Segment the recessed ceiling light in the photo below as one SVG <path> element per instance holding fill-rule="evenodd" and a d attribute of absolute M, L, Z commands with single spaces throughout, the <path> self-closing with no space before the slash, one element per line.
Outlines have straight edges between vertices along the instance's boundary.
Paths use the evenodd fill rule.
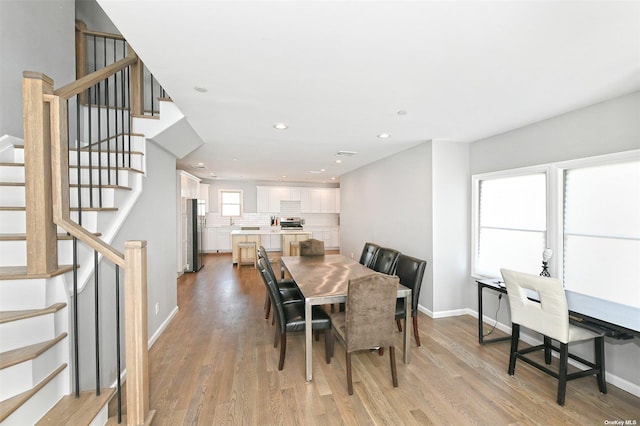
<path fill-rule="evenodd" d="M 391 135 L 388 133 L 382 133 L 377 135 L 378 138 L 389 138 Z"/>
<path fill-rule="evenodd" d="M 323 172 L 319 170 L 318 170 L 310 170 L 309 173 L 314 174 L 319 174 Z"/>
<path fill-rule="evenodd" d="M 194 89 L 196 91 L 201 93 L 205 93 L 209 91 L 208 90 L 206 87 L 199 86 L 195 86 Z"/>
<path fill-rule="evenodd" d="M 335 177 L 331 177 L 332 180 L 335 180 L 337 178 Z"/>
<path fill-rule="evenodd" d="M 342 163 L 342 160 L 340 159 L 334 161 L 339 164 Z"/>
<path fill-rule="evenodd" d="M 397 115 L 406 115 L 407 113 L 407 111 L 403 110 L 399 110 L 398 112 L 397 110 Z"/>
<path fill-rule="evenodd" d="M 341 157 L 348 157 L 353 156 L 357 154 L 357 152 L 351 151 L 340 151 L 335 154 L 335 155 Z"/>
<path fill-rule="evenodd" d="M 197 169 L 206 169 L 206 165 L 205 167 L 204 163 L 198 163 L 196 164 L 192 164 L 191 167 Z"/>
<path fill-rule="evenodd" d="M 273 125 L 274 128 L 278 130 L 284 130 L 288 128 L 288 126 L 286 124 L 282 123 L 277 123 Z"/>

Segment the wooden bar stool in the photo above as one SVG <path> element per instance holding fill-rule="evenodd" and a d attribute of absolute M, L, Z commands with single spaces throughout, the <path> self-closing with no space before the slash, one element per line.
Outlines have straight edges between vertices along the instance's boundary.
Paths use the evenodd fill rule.
<path fill-rule="evenodd" d="M 292 256 L 299 256 L 299 242 L 297 241 L 294 241 L 290 242 L 290 250 L 289 255 Z"/>
<path fill-rule="evenodd" d="M 257 251 L 256 242 L 240 242 L 237 244 L 238 250 L 238 259 L 237 266 L 239 270 L 241 264 L 246 263 L 253 263 L 255 269 L 257 266 Z M 251 259 L 247 259 L 243 261 L 243 251 L 250 248 L 252 255 Z"/>

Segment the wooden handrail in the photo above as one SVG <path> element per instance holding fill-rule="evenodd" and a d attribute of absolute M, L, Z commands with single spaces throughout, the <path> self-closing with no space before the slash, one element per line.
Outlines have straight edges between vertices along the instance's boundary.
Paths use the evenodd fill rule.
<path fill-rule="evenodd" d="M 137 64 L 139 60 L 136 54 L 132 51 L 124 58 L 116 62 L 101 69 L 84 76 L 79 79 L 60 88 L 54 91 L 54 94 L 63 98 L 68 99 L 86 90 L 101 81 L 121 70 L 129 66 Z"/>
<path fill-rule="evenodd" d="M 68 159 L 67 116 L 66 99 L 56 95 L 49 95 L 45 94 L 42 99 L 50 104 L 51 140 L 51 156 L 52 172 L 53 221 L 67 232 L 82 241 L 93 249 L 104 255 L 107 259 L 121 266 L 125 266 L 124 255 L 105 242 L 74 222 L 70 218 L 69 198 Z"/>
<path fill-rule="evenodd" d="M 115 40 L 119 40 L 126 41 L 122 35 L 92 30 L 87 29 L 86 24 L 80 20 L 76 20 L 75 26 L 77 31 L 83 34 L 93 36 L 101 37 Z"/>

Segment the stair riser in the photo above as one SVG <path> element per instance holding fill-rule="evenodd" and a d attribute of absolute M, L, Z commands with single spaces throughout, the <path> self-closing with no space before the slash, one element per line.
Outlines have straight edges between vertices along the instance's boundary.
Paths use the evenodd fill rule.
<path fill-rule="evenodd" d="M 7 234 L 11 233 L 18 234 L 22 234 L 26 233 L 26 215 L 25 211 L 6 211 L 0 210 L 0 234 Z M 105 216 L 100 219 L 97 211 L 84 211 L 82 215 L 83 219 L 82 224 L 84 228 L 93 233 L 100 232 L 99 229 L 104 229 L 109 217 L 112 217 L 112 212 L 100 212 L 100 215 Z M 72 211 L 70 214 L 72 220 L 77 223 L 78 219 L 78 212 Z M 64 233 L 63 229 L 58 227 L 57 233 Z"/>
<path fill-rule="evenodd" d="M 8 147 L 7 149 L 0 151 L 0 162 L 24 163 L 24 150 L 20 148 L 20 149 L 13 147 Z"/>
<path fill-rule="evenodd" d="M 0 266 L 23 266 L 27 264 L 27 250 L 26 241 L 0 241 Z M 58 265 L 68 265 L 73 263 L 72 240 L 60 240 L 57 242 L 58 248 Z M 78 257 L 83 256 L 85 252 L 89 250 L 84 244 L 78 244 Z"/>
<path fill-rule="evenodd" d="M 25 183 L 25 175 L 23 166 L 0 166 L 0 181 L 5 182 L 12 182 Z"/>
<path fill-rule="evenodd" d="M 3 426 L 18 425 L 33 425 L 37 423 L 46 411 L 47 407 L 53 407 L 60 398 L 68 392 L 69 368 L 67 367 L 64 371 L 59 374 L 52 380 L 43 387 L 40 391 L 21 406 L 17 410 L 4 420 Z"/>
<path fill-rule="evenodd" d="M 0 311 L 28 310 L 35 309 L 41 309 L 48 306 L 47 299 L 47 287 L 52 280 L 40 279 L 26 279 L 22 280 L 0 280 Z"/>
<path fill-rule="evenodd" d="M 142 169 L 142 160 L 141 155 L 133 154 L 129 156 L 125 154 L 123 159 L 123 153 L 115 154 L 116 153 L 109 154 L 93 152 L 90 157 L 89 152 L 81 152 L 80 164 L 85 166 L 89 165 L 89 159 L 91 156 L 91 165 L 96 167 L 99 165 L 104 168 L 108 166 L 113 167 L 116 165 L 122 167 L 123 164 L 135 169 L 140 170 Z M 69 165 L 74 166 L 78 164 L 76 152 L 72 152 L 69 159 Z"/>
<path fill-rule="evenodd" d="M 38 343 L 55 338 L 55 320 L 54 315 L 58 315 L 62 312 L 67 313 L 65 309 L 54 314 L 53 313 L 11 322 L 0 324 L 0 352 L 3 352 Z"/>
<path fill-rule="evenodd" d="M 30 389 L 36 385 L 54 371 L 64 360 L 63 346 L 68 344 L 65 338 L 54 346 L 35 358 L 7 368 L 0 370 L 0 381 L 3 385 L 0 388 L 0 400 L 4 400 L 12 397 Z"/>
<path fill-rule="evenodd" d="M 106 185 L 110 184 L 113 185 L 117 184 L 121 186 L 129 186 L 129 172 L 126 170 L 120 170 L 116 171 L 115 169 L 107 170 L 106 168 L 101 171 L 85 169 L 81 169 L 80 180 L 82 184 L 89 184 L 89 177 L 91 174 L 91 180 L 93 185 Z M 78 184 L 77 168 L 71 168 L 69 176 L 69 180 L 70 184 Z M 117 174 L 117 180 L 115 179 Z"/>
<path fill-rule="evenodd" d="M 6 211 L 0 210 L 0 234 L 18 233 L 23 234 L 26 232 L 26 215 L 25 211 Z"/>
<path fill-rule="evenodd" d="M 91 190 L 88 188 L 81 188 L 79 196 L 77 188 L 71 188 L 70 193 L 70 205 L 77 208 L 79 197 L 82 201 L 82 207 L 99 207 L 108 208 L 115 207 L 115 188 L 95 188 Z M 25 190 L 24 186 L 0 186 L 0 201 L 3 206 L 14 207 L 26 207 Z M 100 192 L 102 192 L 101 201 L 100 205 Z"/>

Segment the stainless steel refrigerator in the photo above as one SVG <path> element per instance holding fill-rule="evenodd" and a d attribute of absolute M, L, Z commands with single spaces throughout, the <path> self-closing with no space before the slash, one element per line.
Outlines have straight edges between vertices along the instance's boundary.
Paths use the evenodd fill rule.
<path fill-rule="evenodd" d="M 187 260 L 188 266 L 186 272 L 198 272 L 203 266 L 203 252 L 204 230 L 204 224 L 205 216 L 199 215 L 198 206 L 198 199 L 187 199 Z"/>

